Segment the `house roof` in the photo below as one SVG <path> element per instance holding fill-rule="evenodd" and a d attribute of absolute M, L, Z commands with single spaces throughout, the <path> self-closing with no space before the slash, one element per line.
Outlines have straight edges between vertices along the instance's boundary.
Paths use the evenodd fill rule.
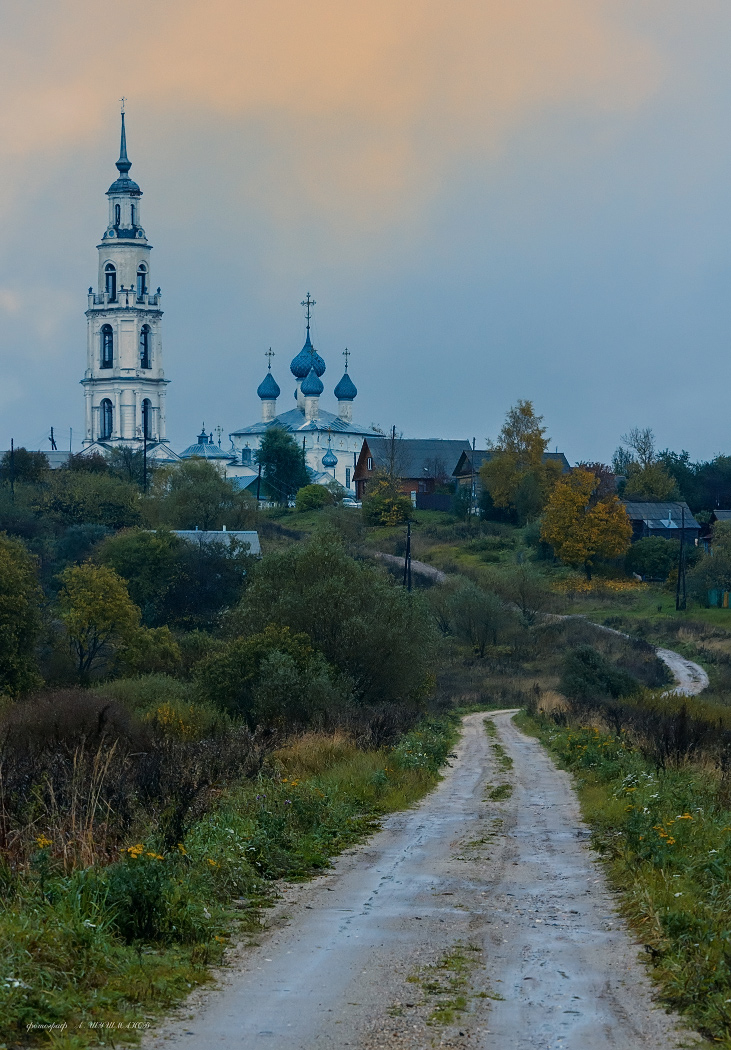
<path fill-rule="evenodd" d="M 489 461 L 495 453 L 491 450 L 473 450 L 469 447 L 459 461 L 454 471 L 454 476 L 461 476 L 470 475 L 473 470 L 477 474 L 485 461 Z M 567 473 L 571 468 L 565 454 L 561 452 L 545 452 L 542 458 L 544 463 L 548 461 L 555 461 L 561 464 L 562 473 Z"/>
<path fill-rule="evenodd" d="M 455 465 L 464 451 L 470 448 L 470 440 L 434 439 L 402 439 L 396 439 L 395 446 L 396 470 L 402 478 L 414 478 L 435 477 L 440 471 L 451 477 Z M 380 437 L 368 438 L 368 446 L 376 466 L 387 464 L 391 455 L 391 438 Z"/>
<path fill-rule="evenodd" d="M 649 529 L 681 529 L 684 509 L 684 523 L 686 529 L 700 529 L 700 525 L 693 517 L 686 502 L 678 501 L 670 502 L 630 501 L 622 501 L 630 521 L 643 521 Z"/>
<path fill-rule="evenodd" d="M 303 408 L 295 408 L 275 416 L 272 420 L 265 422 L 259 422 L 231 433 L 230 437 L 240 437 L 250 434 L 260 434 L 273 427 L 278 427 L 290 433 L 297 432 L 319 431 L 327 433 L 328 431 L 370 436 L 377 434 L 372 428 L 361 426 L 355 422 L 348 423 L 339 416 L 320 408 L 317 419 L 307 422 Z"/>
<path fill-rule="evenodd" d="M 177 536 L 189 541 L 203 544 L 218 543 L 229 547 L 233 541 L 249 544 L 249 554 L 258 555 L 262 552 L 257 531 L 224 530 L 220 531 L 212 530 L 199 530 L 173 530 Z"/>
<path fill-rule="evenodd" d="M 731 520 L 731 510 L 723 509 L 717 509 L 713 511 L 713 515 L 716 521 L 726 521 Z"/>

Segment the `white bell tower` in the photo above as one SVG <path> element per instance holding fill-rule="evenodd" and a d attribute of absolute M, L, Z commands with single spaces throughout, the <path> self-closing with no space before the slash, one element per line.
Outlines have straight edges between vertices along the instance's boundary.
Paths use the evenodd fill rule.
<path fill-rule="evenodd" d="M 145 438 L 152 444 L 166 441 L 165 402 L 166 381 L 162 365 L 160 289 L 151 293 L 150 246 L 141 223 L 140 205 L 141 189 L 129 176 L 131 164 L 127 156 L 124 104 L 121 115 L 121 139 L 120 156 L 116 164 L 119 176 L 106 193 L 110 203 L 108 225 L 98 248 L 99 262 L 97 292 L 89 287 L 87 316 L 87 368 L 82 382 L 85 396 L 85 447 L 96 443 L 140 448 Z"/>

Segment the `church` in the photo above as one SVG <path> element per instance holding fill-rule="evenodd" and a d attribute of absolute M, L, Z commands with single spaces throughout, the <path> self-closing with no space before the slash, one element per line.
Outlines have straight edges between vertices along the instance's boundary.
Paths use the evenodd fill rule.
<path fill-rule="evenodd" d="M 301 306 L 305 307 L 305 343 L 291 361 L 294 407 L 278 411 L 281 390 L 272 371 L 272 350 L 268 350 L 269 367 L 257 390 L 262 408 L 261 419 L 229 433 L 230 449 L 223 449 L 203 430 L 194 444 L 178 454 L 169 446 L 166 435 L 166 380 L 163 367 L 161 289 L 152 292 L 150 255 L 152 250 L 141 222 L 140 187 L 129 175 L 131 165 L 127 153 L 125 114 L 122 110 L 120 156 L 116 163 L 118 176 L 108 190 L 108 224 L 99 244 L 97 288 L 89 287 L 87 311 L 87 366 L 82 382 L 85 400 L 85 434 L 82 454 L 104 453 L 115 447 L 144 448 L 149 459 L 164 463 L 195 457 L 210 459 L 243 487 L 250 487 L 257 472 L 255 455 L 267 430 L 276 426 L 286 431 L 300 444 L 313 482 L 325 484 L 333 480 L 354 495 L 353 475 L 364 438 L 377 436 L 377 432 L 353 421 L 353 404 L 358 393 L 348 368 L 349 350 L 344 349 L 344 372 L 333 390 L 338 412 L 329 411 L 320 405 L 326 362 L 311 341 L 311 316 L 315 302 L 308 293 Z"/>

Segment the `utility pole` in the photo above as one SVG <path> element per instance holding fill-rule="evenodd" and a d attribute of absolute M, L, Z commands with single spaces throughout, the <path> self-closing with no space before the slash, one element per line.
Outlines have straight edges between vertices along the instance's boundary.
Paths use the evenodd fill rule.
<path fill-rule="evenodd" d="M 143 493 L 147 496 L 147 485 L 148 481 L 147 464 L 147 415 L 145 412 L 145 417 L 143 421 Z"/>
<path fill-rule="evenodd" d="M 262 467 L 260 462 L 258 465 L 258 473 L 257 482 L 256 497 L 259 510 L 260 490 L 261 481 Z"/>
<path fill-rule="evenodd" d="M 57 446 L 54 435 L 54 428 L 55 427 L 51 426 L 50 431 L 50 436 L 51 450 L 57 450 Z"/>
<path fill-rule="evenodd" d="M 685 610 L 687 606 L 684 541 L 684 505 L 681 504 L 681 525 L 680 544 L 676 590 L 676 611 Z"/>
<path fill-rule="evenodd" d="M 404 564 L 404 573 L 403 586 L 407 588 L 408 592 L 411 592 L 412 588 L 411 555 L 411 522 L 407 522 L 407 531 L 406 548 Z"/>
<path fill-rule="evenodd" d="M 474 505 L 475 501 L 475 465 L 474 461 L 476 441 L 475 437 L 473 437 L 472 445 L 471 466 L 470 498 L 469 510 L 470 520 L 471 521 L 475 511 Z"/>

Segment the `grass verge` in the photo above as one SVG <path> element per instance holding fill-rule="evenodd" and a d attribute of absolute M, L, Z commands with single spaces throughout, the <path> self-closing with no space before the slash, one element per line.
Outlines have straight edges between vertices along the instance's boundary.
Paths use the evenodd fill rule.
<path fill-rule="evenodd" d="M 343 735 L 307 734 L 275 754 L 260 776 L 222 792 L 216 807 L 197 823 L 175 850 L 164 853 L 153 829 L 129 845 L 117 862 L 63 874 L 43 835 L 27 871 L 0 868 L 0 898 L 4 904 L 0 927 L 0 1015 L 3 1019 L 2 1037 L 12 1043 L 52 1045 L 57 1050 L 76 1050 L 93 1044 L 133 1042 L 152 1020 L 208 977 L 209 966 L 219 961 L 231 934 L 259 928 L 262 907 L 273 900 L 275 878 L 302 879 L 327 866 L 331 857 L 368 835 L 381 815 L 411 805 L 433 787 L 457 737 L 459 720 L 452 717 L 424 722 L 392 748 L 363 752 Z"/>
<path fill-rule="evenodd" d="M 731 1048 L 731 797 L 728 785 L 711 770 L 688 764 L 660 771 L 622 738 L 603 733 L 592 727 L 561 727 L 520 714 L 515 719 L 520 728 L 540 738 L 562 767 L 573 772 L 584 816 L 593 831 L 594 846 L 602 853 L 611 883 L 620 891 L 622 911 L 644 945 L 651 973 L 660 986 L 662 998 L 716 1044 Z"/>

